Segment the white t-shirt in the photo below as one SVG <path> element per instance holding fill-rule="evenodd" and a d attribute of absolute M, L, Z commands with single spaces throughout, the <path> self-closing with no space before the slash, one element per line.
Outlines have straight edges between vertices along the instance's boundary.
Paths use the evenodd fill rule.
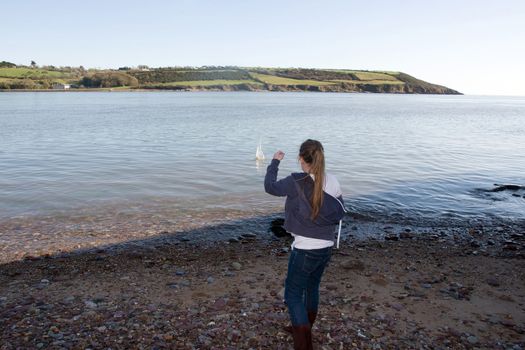
<path fill-rule="evenodd" d="M 298 234 L 291 233 L 294 238 L 291 247 L 293 249 L 295 248 L 307 250 L 317 249 L 321 249 L 333 246 L 334 242 L 331 240 L 327 240 L 311 238 L 302 236 Z M 342 195 L 340 185 L 336 177 L 330 174 L 325 174 L 325 179 L 323 189 L 323 191 L 332 196 L 336 198 Z M 311 178 L 315 180 L 314 176 L 310 174 Z"/>

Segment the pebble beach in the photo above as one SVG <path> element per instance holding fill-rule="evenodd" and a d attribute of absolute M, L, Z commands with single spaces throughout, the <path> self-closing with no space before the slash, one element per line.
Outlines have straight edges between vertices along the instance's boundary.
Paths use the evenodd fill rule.
<path fill-rule="evenodd" d="M 126 238 L 125 242 L 110 243 L 68 251 L 50 243 L 45 254 L 27 254 L 21 259 L 4 253 L 0 273 L 0 349 L 292 349 L 292 337 L 282 329 L 288 324 L 288 314 L 283 299 L 283 287 L 291 238 L 277 235 L 278 215 L 235 220 L 173 232 L 164 231 Z M 321 285 L 321 303 L 319 317 L 313 329 L 315 349 L 511 349 L 525 349 L 525 231 L 523 225 L 480 226 L 442 229 L 411 227 L 348 219 L 340 249 L 335 250 Z M 14 252 L 4 247 L 4 252 Z"/>

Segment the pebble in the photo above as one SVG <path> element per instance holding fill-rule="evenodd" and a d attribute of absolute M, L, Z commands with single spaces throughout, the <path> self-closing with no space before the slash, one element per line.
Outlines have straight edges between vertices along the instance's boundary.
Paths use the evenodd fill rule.
<path fill-rule="evenodd" d="M 495 287 L 501 286 L 500 285 L 499 281 L 494 278 L 488 278 L 486 281 L 488 285 Z"/>
<path fill-rule="evenodd" d="M 241 235 L 241 237 L 246 238 L 256 238 L 257 236 L 256 234 L 250 233 L 245 233 Z"/>
<path fill-rule="evenodd" d="M 120 318 L 124 317 L 124 312 L 122 311 L 118 311 L 114 313 L 113 316 L 115 318 Z"/>
<path fill-rule="evenodd" d="M 236 270 L 241 270 L 242 266 L 239 262 L 234 262 L 231 264 L 232 268 L 234 268 Z"/>
<path fill-rule="evenodd" d="M 472 336 L 467 337 L 467 341 L 471 344 L 473 345 L 478 343 L 478 338 L 474 336 L 470 335 Z"/>
<path fill-rule="evenodd" d="M 97 304 L 90 300 L 86 300 L 84 303 L 86 307 L 93 309 L 97 308 Z"/>
<path fill-rule="evenodd" d="M 392 302 L 391 307 L 397 311 L 402 311 L 400 310 L 404 309 L 404 306 L 402 304 L 398 303 L 393 303 Z"/>
<path fill-rule="evenodd" d="M 175 274 L 178 276 L 182 276 L 186 275 L 186 271 L 182 270 L 176 270 Z"/>
<path fill-rule="evenodd" d="M 183 286 L 187 287 L 191 285 L 191 282 L 188 280 L 182 280 L 181 282 L 180 280 L 180 285 Z"/>
<path fill-rule="evenodd" d="M 399 240 L 399 236 L 396 234 L 389 234 L 384 236 L 385 240 L 394 241 L 395 241 Z"/>
<path fill-rule="evenodd" d="M 410 239 L 414 237 L 412 233 L 410 232 L 401 232 L 399 236 L 402 239 Z"/>
<path fill-rule="evenodd" d="M 208 284 L 210 284 L 214 282 L 215 280 L 214 278 L 210 276 L 211 277 L 208 277 L 206 281 L 207 281 Z"/>

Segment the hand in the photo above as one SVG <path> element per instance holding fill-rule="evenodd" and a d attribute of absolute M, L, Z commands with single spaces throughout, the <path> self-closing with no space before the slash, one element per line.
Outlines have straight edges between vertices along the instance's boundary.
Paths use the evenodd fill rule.
<path fill-rule="evenodd" d="M 276 159 L 280 161 L 284 158 L 285 153 L 280 150 L 278 151 L 274 154 L 273 159 Z"/>

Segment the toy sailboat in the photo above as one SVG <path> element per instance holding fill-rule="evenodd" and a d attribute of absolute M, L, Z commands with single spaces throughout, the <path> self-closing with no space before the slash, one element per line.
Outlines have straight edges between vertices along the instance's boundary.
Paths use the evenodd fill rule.
<path fill-rule="evenodd" d="M 256 160 L 264 160 L 265 158 L 264 154 L 262 150 L 262 149 L 261 140 L 257 148 L 256 153 Z"/>

